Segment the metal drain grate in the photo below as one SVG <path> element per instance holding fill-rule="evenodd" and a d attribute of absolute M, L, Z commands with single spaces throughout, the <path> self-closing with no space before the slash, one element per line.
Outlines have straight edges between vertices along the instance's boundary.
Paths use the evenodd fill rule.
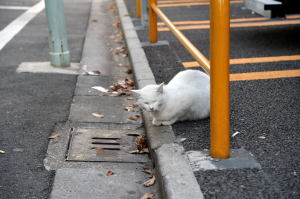
<path fill-rule="evenodd" d="M 80 161 L 103 162 L 148 162 L 148 154 L 129 154 L 130 151 L 136 150 L 135 140 L 136 136 L 132 136 L 128 130 L 108 130 L 85 128 L 87 129 L 79 129 L 71 134 L 71 140 L 69 148 L 67 157 L 67 161 Z"/>

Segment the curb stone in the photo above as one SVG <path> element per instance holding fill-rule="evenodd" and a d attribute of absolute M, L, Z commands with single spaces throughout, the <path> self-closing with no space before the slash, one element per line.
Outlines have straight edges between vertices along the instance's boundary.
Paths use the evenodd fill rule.
<path fill-rule="evenodd" d="M 147 113 L 143 112 L 143 116 L 147 135 L 151 153 L 151 155 L 154 159 L 155 165 L 158 171 L 158 177 L 160 182 L 163 198 L 170 199 L 202 199 L 203 195 L 191 168 L 185 157 L 183 147 L 175 143 L 175 136 L 171 126 L 161 126 L 157 127 L 152 125 L 150 115 Z M 133 68 L 135 80 L 138 88 L 141 88 L 149 84 L 156 84 L 155 80 L 144 51 L 142 48 L 141 44 L 130 18 L 128 15 L 128 11 L 123 0 L 116 0 L 123 32 L 128 49 L 131 63 Z"/>

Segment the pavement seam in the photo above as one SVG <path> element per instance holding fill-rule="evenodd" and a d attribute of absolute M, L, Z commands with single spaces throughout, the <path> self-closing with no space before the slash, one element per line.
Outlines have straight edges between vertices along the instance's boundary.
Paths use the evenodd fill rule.
<path fill-rule="evenodd" d="M 158 170 L 158 177 L 161 188 L 163 198 L 170 199 L 199 199 L 203 198 L 203 195 L 192 170 L 184 155 L 184 151 L 183 147 L 175 143 L 175 136 L 171 126 L 152 126 L 151 118 L 148 113 L 144 112 L 142 113 L 151 154 L 154 160 L 155 166 Z M 128 48 L 130 60 L 133 68 L 135 81 L 138 88 L 141 88 L 149 84 L 156 84 L 155 80 L 144 51 L 141 44 L 128 13 L 127 8 L 123 0 L 116 0 L 125 41 Z"/>

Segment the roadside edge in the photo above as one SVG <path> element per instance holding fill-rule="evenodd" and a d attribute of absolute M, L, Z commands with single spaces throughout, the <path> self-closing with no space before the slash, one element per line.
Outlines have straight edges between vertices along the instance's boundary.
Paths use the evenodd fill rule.
<path fill-rule="evenodd" d="M 203 195 L 191 168 L 185 157 L 184 148 L 178 144 L 175 144 L 175 136 L 171 126 L 161 126 L 157 127 L 152 125 L 150 114 L 143 112 L 143 116 L 151 155 L 153 158 L 161 187 L 163 198 L 170 199 L 199 199 L 203 198 Z M 127 45 L 130 60 L 133 68 L 135 81 L 138 88 L 142 88 L 149 84 L 156 84 L 155 80 L 144 51 L 141 44 L 129 15 L 127 8 L 123 0 L 116 0 L 125 41 Z"/>

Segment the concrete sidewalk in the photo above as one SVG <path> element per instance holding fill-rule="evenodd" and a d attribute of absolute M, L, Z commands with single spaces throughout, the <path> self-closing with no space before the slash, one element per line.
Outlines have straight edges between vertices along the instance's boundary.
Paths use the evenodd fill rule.
<path fill-rule="evenodd" d="M 105 199 L 130 198 L 141 198 L 145 194 L 155 193 L 155 196 L 144 198 L 154 198 L 195 199 L 204 198 L 192 170 L 187 161 L 182 146 L 176 142 L 171 126 L 157 127 L 152 126 L 150 117 L 145 113 L 141 113 L 137 107 L 131 105 L 136 101 L 127 91 L 116 97 L 114 93 L 105 93 L 91 88 L 95 86 L 99 86 L 107 89 L 118 82 L 121 84 L 134 78 L 136 87 L 140 88 L 146 85 L 155 83 L 154 77 L 151 71 L 134 29 L 123 0 L 117 0 L 116 2 L 108 1 L 93 0 L 87 33 L 81 62 L 83 74 L 78 76 L 75 94 L 67 123 L 58 125 L 52 136 L 59 134 L 59 139 L 53 139 L 49 144 L 45 166 L 49 170 L 57 170 L 51 195 L 51 199 L 80 198 L 101 198 Z M 127 152 L 137 149 L 134 142 L 137 136 L 146 134 L 148 146 L 152 160 L 147 154 L 131 154 Z M 152 175 L 156 175 L 156 183 L 148 187 L 143 185 Z M 152 170 L 153 174 L 143 172 L 145 168 Z M 120 149 L 113 146 L 119 140 Z M 130 111 L 127 107 L 134 107 Z M 131 119 L 133 115 L 138 118 Z M 95 75 L 87 75 L 91 72 Z"/>
<path fill-rule="evenodd" d="M 136 138 L 145 134 L 140 113 L 137 107 L 133 105 L 135 101 L 125 87 L 131 88 L 133 79 L 128 58 L 117 15 L 117 7 L 113 1 L 93 0 L 84 46 L 81 64 L 82 72 L 78 77 L 75 92 L 70 110 L 68 122 L 57 125 L 53 133 L 53 138 L 49 144 L 46 158 L 44 162 L 46 169 L 56 171 L 53 188 L 50 197 L 51 199 L 82 198 L 96 199 L 140 198 L 145 194 L 154 193 L 152 198 L 161 198 L 158 189 L 158 183 L 147 186 L 142 184 L 148 180 L 153 178 L 155 171 L 148 153 L 130 153 L 138 149 L 135 143 Z M 123 86 L 122 94 L 102 92 L 91 87 L 97 86 L 108 89 L 115 84 L 116 90 Z"/>

